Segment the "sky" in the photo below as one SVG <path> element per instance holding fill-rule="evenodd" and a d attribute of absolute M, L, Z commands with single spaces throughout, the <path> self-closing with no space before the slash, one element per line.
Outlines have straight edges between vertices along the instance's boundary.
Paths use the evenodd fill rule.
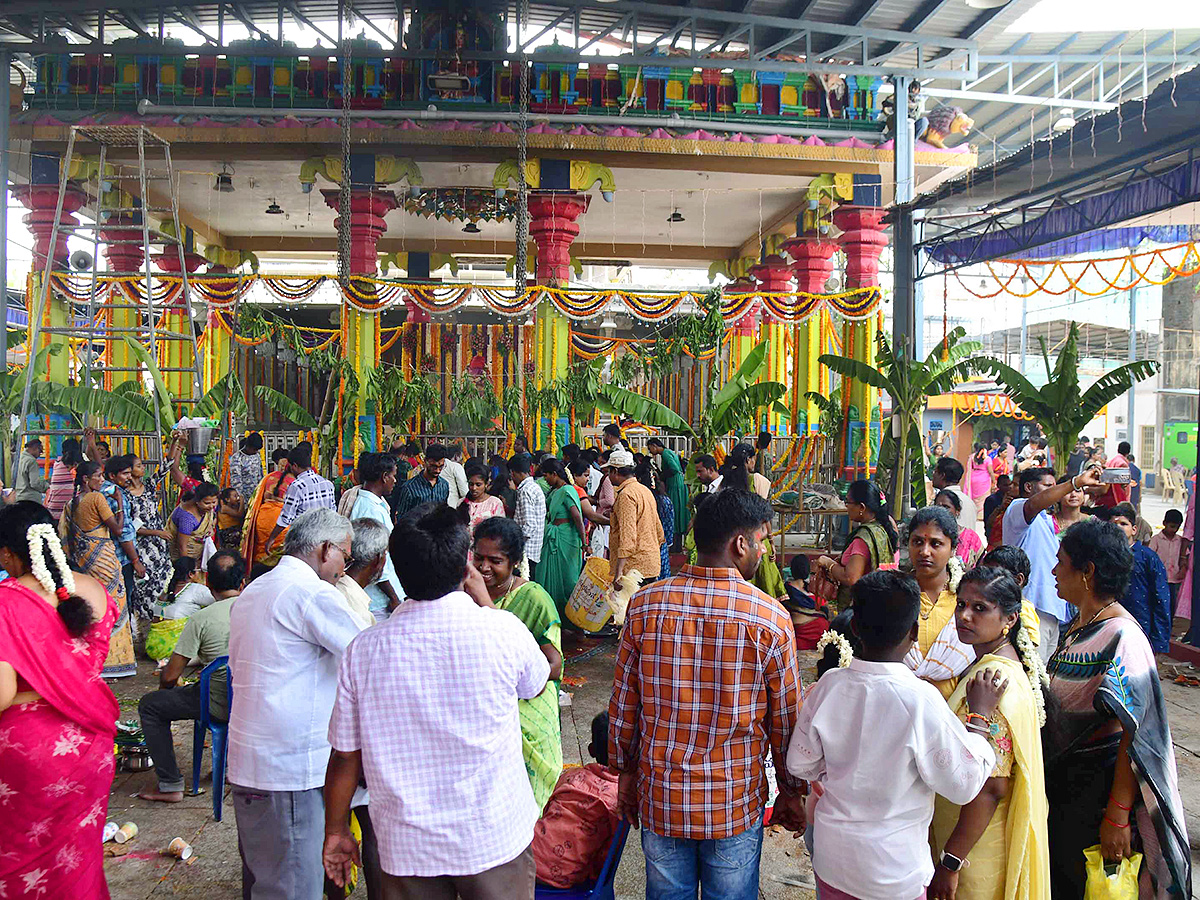
<path fill-rule="evenodd" d="M 1140 0 L 1136 4 L 1125 0 L 1041 0 L 1035 6 L 1012 23 L 1005 31 L 1012 33 L 1034 32 L 1038 33 L 1109 32 L 1200 28 L 1200 3 L 1177 0 Z"/>

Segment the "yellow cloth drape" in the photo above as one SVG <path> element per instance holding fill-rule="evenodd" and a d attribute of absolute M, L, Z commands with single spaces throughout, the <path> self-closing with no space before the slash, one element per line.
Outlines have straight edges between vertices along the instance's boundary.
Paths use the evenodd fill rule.
<path fill-rule="evenodd" d="M 942 591 L 935 604 L 923 591 L 921 595 L 920 615 L 918 619 L 918 647 L 922 657 L 928 655 L 931 647 L 946 626 L 954 616 L 957 602 L 956 593 L 947 589 Z M 937 687 L 944 697 L 948 697 L 957 685 L 957 679 L 951 678 L 944 681 L 931 682 Z"/>
<path fill-rule="evenodd" d="M 1009 687 L 1000 701 L 999 712 L 1007 724 L 1011 749 L 1001 747 L 1012 756 L 1008 795 L 998 806 L 983 835 L 968 854 L 970 865 L 960 872 L 956 900 L 1050 900 L 1047 817 L 1048 807 L 1045 790 L 1042 746 L 1033 691 L 1023 668 L 1017 661 L 989 654 L 981 659 L 970 672 L 998 668 L 1009 680 Z M 935 857 L 939 857 L 957 822 L 961 808 L 939 796 L 936 800 L 932 829 Z M 964 720 L 966 713 L 965 686 L 969 679 L 965 675 L 949 699 L 950 708 Z"/>

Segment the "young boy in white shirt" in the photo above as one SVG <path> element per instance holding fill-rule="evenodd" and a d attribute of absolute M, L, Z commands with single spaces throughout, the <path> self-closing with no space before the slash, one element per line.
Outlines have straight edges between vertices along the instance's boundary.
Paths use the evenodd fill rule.
<path fill-rule="evenodd" d="M 862 644 L 861 654 L 845 668 L 825 673 L 805 700 L 787 754 L 786 768 L 794 777 L 822 781 L 823 794 L 815 809 L 813 862 L 820 900 L 921 900 L 934 872 L 927 836 L 937 793 L 960 805 L 977 796 L 995 766 L 995 755 L 987 736 L 986 719 L 995 709 L 1008 683 L 990 670 L 975 675 L 967 693 L 973 715 L 965 729 L 935 687 L 916 678 L 902 660 L 917 637 L 920 591 L 913 577 L 894 571 L 875 571 L 855 584 L 852 629 Z M 956 871 L 964 861 L 943 857 L 942 864 Z"/>

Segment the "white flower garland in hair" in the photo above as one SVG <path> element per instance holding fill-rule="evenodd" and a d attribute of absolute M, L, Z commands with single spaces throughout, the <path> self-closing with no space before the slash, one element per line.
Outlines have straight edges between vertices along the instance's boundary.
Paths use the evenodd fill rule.
<path fill-rule="evenodd" d="M 965 567 L 963 562 L 956 552 L 953 552 L 948 563 L 948 575 L 947 590 L 952 593 L 957 593 L 959 585 L 965 573 Z"/>
<path fill-rule="evenodd" d="M 1014 627 L 1018 629 L 1016 640 L 1016 645 L 1022 664 L 1026 671 L 1035 700 L 1039 728 L 1044 727 L 1046 720 L 1045 702 L 1043 689 L 1049 685 L 1048 674 L 1036 649 L 1022 622 L 1018 621 Z"/>
<path fill-rule="evenodd" d="M 73 574 L 68 565 L 61 543 L 53 526 L 46 524 L 35 524 L 28 529 L 27 536 L 31 565 L 31 572 L 43 588 L 50 594 L 56 594 L 57 587 L 45 559 L 45 548 L 50 547 L 50 553 L 63 579 L 63 586 L 69 595 L 75 593 L 76 586 Z"/>
<path fill-rule="evenodd" d="M 825 649 L 831 645 L 837 647 L 839 655 L 838 668 L 848 667 L 853 659 L 853 650 L 847 639 L 839 633 L 829 628 L 818 641 L 815 650 L 818 656 L 823 656 Z"/>

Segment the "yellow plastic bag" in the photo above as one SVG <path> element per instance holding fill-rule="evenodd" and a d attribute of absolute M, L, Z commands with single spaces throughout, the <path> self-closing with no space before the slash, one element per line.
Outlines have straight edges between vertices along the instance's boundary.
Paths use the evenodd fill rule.
<path fill-rule="evenodd" d="M 1084 851 L 1086 861 L 1085 868 L 1087 879 L 1084 900 L 1139 900 L 1138 875 L 1142 860 L 1142 854 L 1136 853 L 1121 861 L 1119 865 L 1106 867 L 1100 845 L 1095 845 Z"/>
<path fill-rule="evenodd" d="M 608 622 L 612 613 L 606 598 L 606 593 L 611 583 L 608 560 L 598 557 L 590 557 L 585 564 L 579 580 L 566 605 L 565 610 L 568 620 L 585 631 L 591 633 L 596 632 Z"/>
<path fill-rule="evenodd" d="M 147 632 L 145 645 L 147 654 L 151 659 L 158 660 L 168 659 L 172 654 L 176 643 L 188 619 L 164 619 L 155 621 L 151 623 Z"/>

